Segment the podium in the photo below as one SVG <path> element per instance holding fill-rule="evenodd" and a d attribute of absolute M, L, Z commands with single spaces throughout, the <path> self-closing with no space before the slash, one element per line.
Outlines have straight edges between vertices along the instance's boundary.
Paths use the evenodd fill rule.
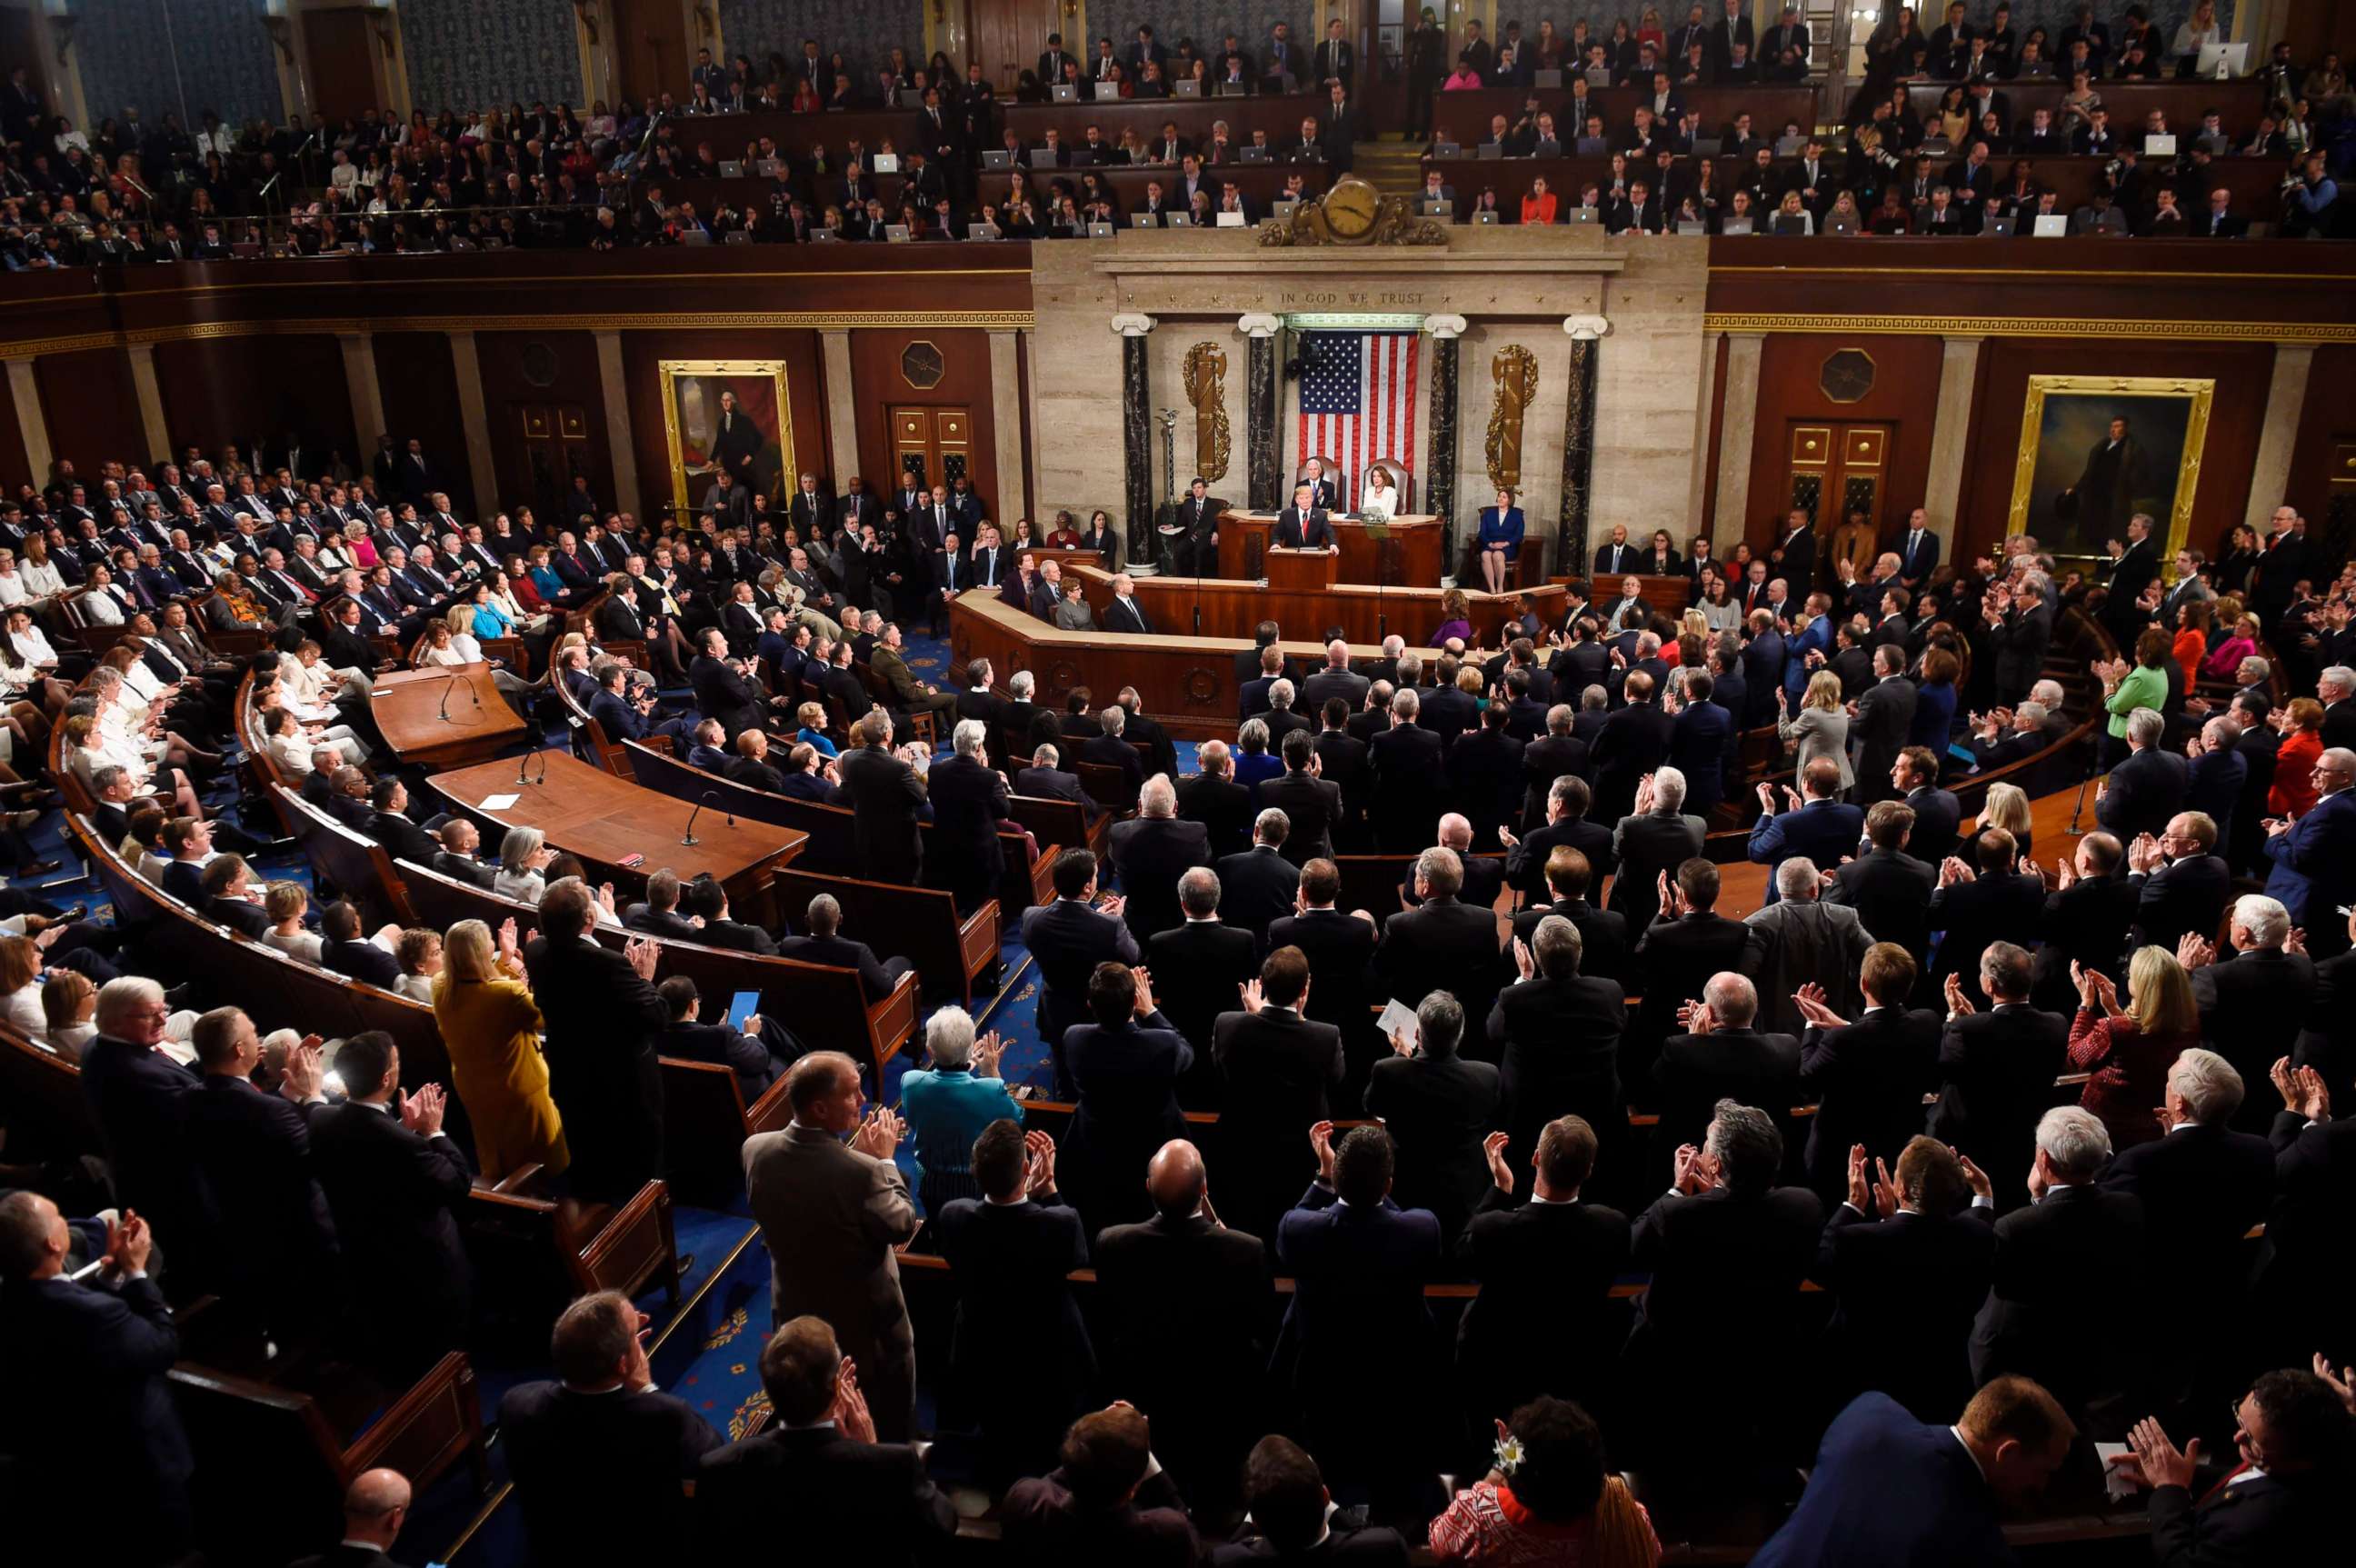
<path fill-rule="evenodd" d="M 1336 582 L 1340 556 L 1337 551 L 1278 549 L 1271 547 L 1264 553 L 1263 566 L 1270 592 L 1301 592 L 1330 589 Z"/>

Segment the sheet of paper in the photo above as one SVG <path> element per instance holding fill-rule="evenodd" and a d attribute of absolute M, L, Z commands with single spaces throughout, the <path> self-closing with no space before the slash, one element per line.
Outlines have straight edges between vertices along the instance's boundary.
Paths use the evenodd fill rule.
<path fill-rule="evenodd" d="M 2138 1489 L 2132 1477 L 2124 1471 L 2111 1467 L 2112 1456 L 2129 1453 L 2129 1444 L 2118 1442 L 2098 1442 L 2094 1444 L 2100 1463 L 2104 1467 L 2106 1498 L 2113 1501 L 2128 1501 L 2135 1497 Z"/>
<path fill-rule="evenodd" d="M 1415 1012 L 1392 998 L 1377 1019 L 1377 1027 L 1387 1037 L 1395 1036 L 1419 1048 L 1419 1026 Z"/>
<path fill-rule="evenodd" d="M 506 810 L 517 804 L 520 797 L 513 793 L 501 793 L 486 798 L 481 803 L 480 809 L 488 811 L 498 811 Z"/>

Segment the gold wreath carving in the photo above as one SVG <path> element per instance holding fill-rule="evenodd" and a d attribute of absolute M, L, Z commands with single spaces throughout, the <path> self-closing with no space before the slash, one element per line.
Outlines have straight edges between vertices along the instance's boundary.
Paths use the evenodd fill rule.
<path fill-rule="evenodd" d="M 1362 233 L 1345 235 L 1335 231 L 1326 220 L 1321 199 L 1301 200 L 1287 220 L 1266 220 L 1258 226 L 1259 243 L 1264 247 L 1344 245 L 1400 246 L 1446 246 L 1446 232 L 1441 224 L 1416 217 L 1411 197 L 1396 195 L 1382 198 L 1370 226 Z"/>
<path fill-rule="evenodd" d="M 1228 362 L 1226 353 L 1214 342 L 1205 341 L 1190 348 L 1183 361 L 1183 390 L 1195 419 L 1195 472 L 1215 484 L 1227 476 L 1231 457 L 1231 428 L 1224 403 L 1224 381 Z"/>
<path fill-rule="evenodd" d="M 1499 349 L 1491 367 L 1496 392 L 1486 433 L 1485 452 L 1489 476 L 1494 486 L 1502 489 L 1517 489 L 1521 482 L 1522 434 L 1525 415 L 1538 389 L 1538 371 L 1536 356 L 1521 345 L 1508 345 Z"/>

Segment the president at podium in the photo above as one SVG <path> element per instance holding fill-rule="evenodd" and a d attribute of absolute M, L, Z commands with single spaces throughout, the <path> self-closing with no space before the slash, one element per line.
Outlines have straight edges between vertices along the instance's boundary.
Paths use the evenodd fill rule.
<path fill-rule="evenodd" d="M 1280 512 L 1273 538 L 1274 546 L 1280 549 L 1333 549 L 1336 542 L 1325 509 L 1312 504 L 1311 485 L 1304 483 L 1295 486 L 1292 502 Z"/>

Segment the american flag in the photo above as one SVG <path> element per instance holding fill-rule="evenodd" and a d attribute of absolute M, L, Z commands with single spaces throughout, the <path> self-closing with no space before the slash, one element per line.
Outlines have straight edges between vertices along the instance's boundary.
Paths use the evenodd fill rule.
<path fill-rule="evenodd" d="M 1344 484 L 1364 487 L 1366 466 L 1380 461 L 1395 466 L 1394 477 L 1413 465 L 1419 333 L 1399 331 L 1370 332 L 1323 330 L 1303 332 L 1299 344 L 1303 368 L 1300 384 L 1300 457 L 1319 456 L 1340 468 Z M 1340 499 L 1340 510 L 1355 509 L 1355 496 L 1345 492 Z"/>

